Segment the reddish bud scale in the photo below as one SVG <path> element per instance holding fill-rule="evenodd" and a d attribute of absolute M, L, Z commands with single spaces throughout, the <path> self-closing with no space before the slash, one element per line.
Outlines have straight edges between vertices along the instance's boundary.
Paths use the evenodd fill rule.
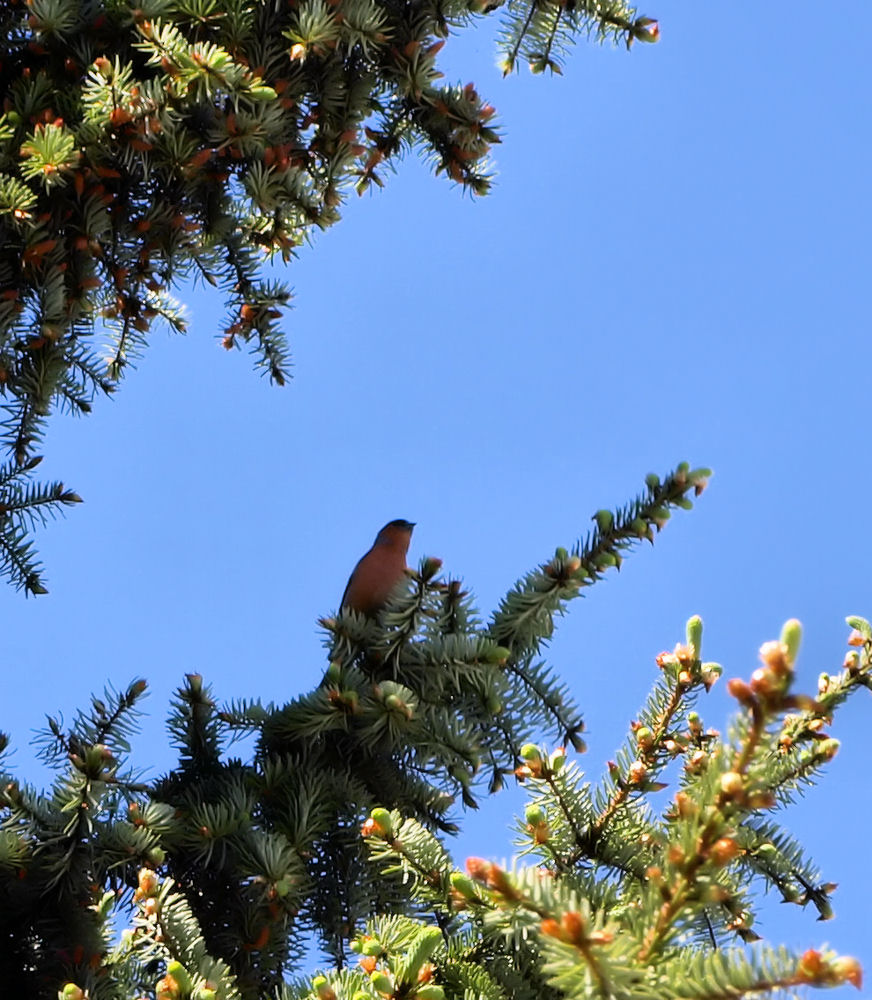
<path fill-rule="evenodd" d="M 811 982 L 818 978 L 824 966 L 824 962 L 821 953 L 813 949 L 808 949 L 801 957 L 799 963 L 798 974 L 801 982 Z"/>
<path fill-rule="evenodd" d="M 755 700 L 753 692 L 750 686 L 744 681 L 738 678 L 732 678 L 727 683 L 727 691 L 742 704 L 748 706 L 754 704 Z"/>
<path fill-rule="evenodd" d="M 838 983 L 848 982 L 858 989 L 862 989 L 862 967 L 860 963 L 857 959 L 850 957 L 842 957 L 834 960 L 830 965 Z"/>
<path fill-rule="evenodd" d="M 115 127 L 119 127 L 131 121 L 133 117 L 129 111 L 123 108 L 117 107 L 110 112 L 109 119 L 111 124 Z"/>
<path fill-rule="evenodd" d="M 491 863 L 481 858 L 475 857 L 469 857 L 465 865 L 467 872 L 472 878 L 482 882 L 487 882 L 490 871 L 492 867 Z"/>
<path fill-rule="evenodd" d="M 374 836 L 384 837 L 386 831 L 370 817 L 362 824 L 361 832 L 364 837 Z"/>
<path fill-rule="evenodd" d="M 536 844 L 541 845 L 547 843 L 550 838 L 550 828 L 546 822 L 543 822 L 531 827 L 528 827 L 533 839 Z"/>
<path fill-rule="evenodd" d="M 586 922 L 580 913 L 576 911 L 568 911 L 561 919 L 561 927 L 567 941 L 574 944 L 579 944 L 584 941 L 586 926 Z"/>
<path fill-rule="evenodd" d="M 723 867 L 740 854 L 741 850 L 735 840 L 729 837 L 719 838 L 709 849 L 709 857 L 714 864 L 718 867 Z"/>

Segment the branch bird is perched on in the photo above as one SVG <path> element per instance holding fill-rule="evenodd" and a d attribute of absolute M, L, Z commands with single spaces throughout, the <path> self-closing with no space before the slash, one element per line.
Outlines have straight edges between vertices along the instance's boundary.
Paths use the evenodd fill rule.
<path fill-rule="evenodd" d="M 382 609 L 405 576 L 406 557 L 415 523 L 402 519 L 396 519 L 385 525 L 379 532 L 372 546 L 356 565 L 350 577 L 341 600 L 340 609 L 350 609 L 368 616 L 374 616 Z"/>

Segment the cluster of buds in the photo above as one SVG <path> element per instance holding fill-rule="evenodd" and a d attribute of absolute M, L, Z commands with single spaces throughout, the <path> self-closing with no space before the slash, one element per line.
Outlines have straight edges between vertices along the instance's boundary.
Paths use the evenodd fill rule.
<path fill-rule="evenodd" d="M 476 857 L 469 857 L 466 862 L 466 869 L 469 876 L 475 881 L 483 884 L 505 902 L 513 904 L 521 899 L 522 895 L 512 883 L 507 872 L 495 863 Z"/>
<path fill-rule="evenodd" d="M 728 690 L 742 705 L 765 715 L 771 715 L 789 708 L 799 708 L 805 711 L 814 711 L 819 707 L 813 698 L 801 695 L 789 696 L 789 690 L 793 680 L 795 662 L 801 638 L 801 625 L 795 618 L 785 623 L 779 640 L 766 642 L 760 649 L 761 667 L 754 671 L 749 682 L 736 678 L 729 680 Z"/>
<path fill-rule="evenodd" d="M 404 693 L 404 689 L 390 680 L 373 688 L 373 693 L 381 702 L 391 715 L 399 722 L 411 722 L 415 717 L 415 711 L 417 705 L 414 699 L 408 696 L 409 692 Z"/>
<path fill-rule="evenodd" d="M 858 989 L 862 989 L 862 968 L 857 959 L 845 956 L 839 956 L 832 952 L 823 953 L 810 948 L 801 956 L 797 970 L 796 983 L 801 984 L 809 984 L 817 986 L 834 986 L 849 983 Z"/>
<path fill-rule="evenodd" d="M 547 918 L 542 921 L 540 929 L 543 934 L 585 951 L 592 946 L 611 944 L 614 939 L 614 933 L 608 930 L 588 931 L 588 923 L 584 915 L 577 911 L 568 911 L 562 915 L 559 921 L 553 918 Z"/>
<path fill-rule="evenodd" d="M 566 751 L 564 747 L 558 747 L 548 755 L 544 755 L 541 749 L 533 743 L 527 743 L 521 747 L 519 755 L 522 762 L 514 771 L 516 778 L 520 781 L 531 779 L 547 779 L 559 773 L 562 769 L 566 760 Z"/>
<path fill-rule="evenodd" d="M 142 827 L 146 826 L 146 821 L 142 814 L 141 808 L 139 803 L 134 801 L 129 803 L 128 808 L 128 819 L 134 827 Z"/>
<path fill-rule="evenodd" d="M 141 868 L 138 874 L 138 886 L 134 893 L 134 901 L 139 902 L 146 918 L 150 920 L 156 920 L 158 916 L 160 907 L 159 902 L 160 880 L 156 872 L 149 868 Z"/>
<path fill-rule="evenodd" d="M 186 968 L 177 960 L 168 961 L 166 974 L 157 983 L 155 989 L 156 1000 L 185 1000 L 192 996 L 193 986 L 191 977 Z M 197 991 L 196 1000 L 203 1000 L 202 989 Z"/>
<path fill-rule="evenodd" d="M 644 760 L 652 760 L 657 756 L 664 754 L 673 759 L 685 751 L 685 738 L 679 733 L 668 734 L 658 740 L 651 728 L 637 719 L 630 724 L 640 756 Z"/>
<path fill-rule="evenodd" d="M 667 847 L 665 856 L 670 865 L 682 873 L 692 877 L 700 861 L 704 859 L 717 869 L 725 868 L 745 851 L 736 837 L 736 831 L 723 810 L 716 810 L 701 804 L 685 789 L 677 792 L 666 816 L 672 822 L 679 824 L 678 831 Z M 726 786 L 734 795 L 746 799 L 744 778 L 736 772 L 729 772 L 721 781 L 722 796 Z M 724 888 L 713 883 L 710 888 L 714 894 L 713 899 L 722 902 L 717 896 Z"/>
<path fill-rule="evenodd" d="M 585 571 L 580 557 L 576 554 L 571 555 L 564 547 L 558 547 L 552 560 L 543 566 L 543 571 L 545 575 L 565 585 L 576 587 L 581 586 L 582 582 L 588 578 L 589 574 Z"/>
<path fill-rule="evenodd" d="M 353 689 L 341 689 L 330 687 L 327 692 L 327 699 L 330 704 L 343 713 L 349 715 L 357 714 L 360 710 L 359 701 L 359 695 L 357 691 Z"/>
<path fill-rule="evenodd" d="M 830 737 L 824 730 L 826 719 L 820 715 L 809 712 L 800 714 L 789 713 L 783 717 L 781 731 L 778 737 L 778 747 L 780 752 L 786 753 L 793 749 L 796 745 L 811 740 L 816 742 L 816 754 L 830 760 L 839 748 L 839 741 Z"/>
<path fill-rule="evenodd" d="M 486 901 L 479 886 L 473 879 L 459 871 L 453 871 L 450 876 L 450 886 L 449 895 L 452 907 L 456 911 L 469 909 L 473 906 L 481 905 Z"/>
<path fill-rule="evenodd" d="M 444 1000 L 445 993 L 443 988 L 437 984 L 426 982 L 419 985 L 398 982 L 396 978 L 388 972 L 378 970 L 370 976 L 370 983 L 380 996 L 397 1000 L 401 997 L 405 1000 Z M 353 1000 L 370 1000 L 370 995 L 362 992 L 355 994 Z"/>
<path fill-rule="evenodd" d="M 872 624 L 867 620 L 858 616 L 849 616 L 846 622 L 853 629 L 848 639 L 848 645 L 853 647 L 846 655 L 843 665 L 845 671 L 850 682 L 858 683 L 872 690 Z M 863 656 L 859 650 L 863 650 Z"/>
<path fill-rule="evenodd" d="M 107 781 L 113 778 L 117 770 L 117 763 L 110 749 L 103 744 L 94 744 L 84 750 L 82 754 L 73 752 L 68 755 L 72 765 L 89 779 Z"/>
<path fill-rule="evenodd" d="M 840 701 L 846 691 L 854 684 L 861 684 L 872 689 L 872 654 L 872 624 L 858 616 L 849 616 L 846 621 L 852 630 L 848 639 L 848 645 L 852 647 L 845 656 L 842 673 L 834 677 L 825 671 L 818 676 L 817 701 L 806 698 L 794 698 L 795 704 L 805 710 L 800 714 L 789 714 L 784 717 L 779 742 L 779 749 L 786 753 L 797 744 L 811 740 L 816 741 L 816 754 L 832 757 L 838 748 L 838 741 L 831 739 L 823 729 L 831 720 L 831 708 Z M 865 656 L 861 655 L 861 649 L 866 651 Z"/>
<path fill-rule="evenodd" d="M 774 794 L 767 788 L 754 790 L 752 781 L 746 773 L 736 770 L 728 770 L 721 775 L 719 781 L 719 793 L 721 805 L 734 805 L 744 809 L 759 810 L 772 808 L 775 802 Z"/>
<path fill-rule="evenodd" d="M 362 935 L 352 941 L 350 947 L 352 951 L 360 955 L 358 962 L 361 967 L 368 975 L 372 975 L 376 970 L 380 961 L 386 957 L 386 949 L 379 939 L 371 935 Z"/>
<path fill-rule="evenodd" d="M 395 839 L 395 827 L 394 820 L 390 812 L 386 808 L 377 807 L 372 810 L 370 815 L 361 827 L 361 834 L 366 837 L 375 837 L 390 842 Z"/>
<path fill-rule="evenodd" d="M 872 646 L 872 624 L 867 620 L 859 616 L 849 616 L 846 621 L 852 630 L 848 640 L 848 645 L 855 647 Z"/>
<path fill-rule="evenodd" d="M 692 723 L 687 733 L 667 732 L 658 738 L 650 727 L 637 720 L 631 723 L 631 729 L 634 734 L 639 757 L 629 769 L 627 777 L 629 784 L 636 785 L 644 783 L 648 775 L 649 766 L 656 763 L 659 758 L 673 759 L 691 750 L 686 767 L 695 772 L 707 764 L 708 755 L 699 741 L 710 739 L 712 735 L 695 731 Z M 621 784 L 619 769 L 615 766 L 609 768 L 616 783 Z M 696 713 L 690 713 L 698 721 Z"/>
<path fill-rule="evenodd" d="M 860 675 L 861 665 L 860 654 L 855 650 L 849 650 L 844 659 L 843 667 L 850 677 L 857 677 Z"/>
<path fill-rule="evenodd" d="M 699 814 L 699 806 L 695 800 L 684 790 L 679 790 L 674 797 L 674 808 L 672 814 L 666 814 L 672 818 L 689 819 Z"/>
<path fill-rule="evenodd" d="M 368 934 L 360 935 L 351 942 L 351 950 L 360 955 L 359 963 L 363 971 L 368 975 L 371 986 L 381 997 L 408 1000 L 444 1000 L 444 989 L 433 981 L 436 969 L 429 959 L 442 942 L 442 933 L 438 927 L 427 926 L 422 928 L 409 953 L 396 962 L 391 957 L 385 944 L 375 936 Z M 335 992 L 325 977 L 321 976 L 312 981 L 319 1000 L 336 1000 Z M 371 1000 L 371 994 L 361 991 L 353 995 L 352 1000 Z"/>
<path fill-rule="evenodd" d="M 138 874 L 138 886 L 134 893 L 134 901 L 140 901 L 156 897 L 158 894 L 160 886 L 159 878 L 156 872 L 149 868 L 141 868 Z"/>
<path fill-rule="evenodd" d="M 313 978 L 312 985 L 318 1000 L 336 1000 L 337 995 L 332 985 L 325 976 L 320 975 Z"/>
<path fill-rule="evenodd" d="M 710 861 L 718 868 L 722 868 L 727 866 L 732 861 L 742 853 L 742 849 L 734 838 L 730 836 L 723 836 L 719 838 L 708 848 L 707 855 Z"/>
<path fill-rule="evenodd" d="M 547 843 L 551 835 L 546 813 L 543 807 L 536 803 L 531 803 L 526 806 L 525 813 L 526 829 L 535 844 L 540 845 Z"/>
<path fill-rule="evenodd" d="M 685 760 L 685 769 L 688 774 L 695 775 L 699 774 L 707 768 L 710 760 L 709 752 L 701 747 L 689 752 Z"/>
<path fill-rule="evenodd" d="M 178 961 L 172 960 L 167 963 L 166 974 L 155 984 L 155 1000 L 217 1000 L 218 990 L 215 984 L 207 980 L 196 987 L 187 969 Z"/>
<path fill-rule="evenodd" d="M 699 685 L 709 691 L 722 673 L 722 667 L 718 663 L 701 661 L 701 649 L 703 624 L 701 619 L 697 614 L 689 619 L 686 626 L 686 642 L 677 644 L 672 652 L 665 651 L 658 654 L 655 661 L 660 669 L 683 689 L 688 690 Z"/>
<path fill-rule="evenodd" d="M 322 684 L 327 687 L 327 699 L 333 707 L 347 715 L 356 715 L 360 710 L 360 695 L 352 688 L 342 688 L 344 677 L 342 665 L 338 660 L 334 660 L 327 668 Z"/>
<path fill-rule="evenodd" d="M 618 782 L 621 786 L 625 785 L 635 789 L 639 789 L 647 791 L 658 791 L 666 787 L 664 783 L 650 781 L 650 771 L 648 765 L 643 761 L 637 759 L 630 764 L 627 773 L 626 781 Z"/>
<path fill-rule="evenodd" d="M 712 474 L 711 470 L 707 468 L 691 469 L 689 463 L 681 462 L 677 467 L 673 477 L 675 484 L 681 489 L 693 488 L 695 496 L 700 496 L 704 491 Z M 635 22 L 636 36 L 640 41 L 655 42 L 659 39 L 659 25 L 656 20 L 642 16 Z"/>

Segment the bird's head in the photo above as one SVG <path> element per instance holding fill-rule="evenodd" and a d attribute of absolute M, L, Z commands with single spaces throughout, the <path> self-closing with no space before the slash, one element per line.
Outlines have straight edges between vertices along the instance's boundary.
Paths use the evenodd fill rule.
<path fill-rule="evenodd" d="M 404 551 L 408 549 L 415 523 L 402 519 L 395 519 L 386 524 L 379 532 L 375 541 L 375 545 L 381 545 L 402 546 Z"/>

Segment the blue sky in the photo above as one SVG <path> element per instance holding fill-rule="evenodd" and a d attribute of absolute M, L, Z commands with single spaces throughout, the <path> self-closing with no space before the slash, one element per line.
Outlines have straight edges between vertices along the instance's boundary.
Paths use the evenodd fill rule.
<path fill-rule="evenodd" d="M 848 613 L 872 615 L 871 536 L 863 500 L 870 492 L 866 293 L 870 220 L 866 6 L 849 2 L 831 19 L 776 2 L 750 16 L 664 0 L 641 12 L 661 18 L 662 42 L 630 52 L 580 45 L 560 78 L 499 77 L 491 35 L 481 32 L 451 41 L 442 53 L 447 76 L 474 83 L 496 104 L 505 134 L 493 194 L 474 202 L 409 157 L 384 191 L 350 202 L 344 221 L 290 267 L 297 298 L 287 325 L 295 356 L 294 382 L 279 390 L 253 374 L 248 359 L 219 348 L 221 304 L 213 290 L 186 291 L 192 329 L 185 339 L 157 333 L 151 350 L 114 401 L 102 401 L 85 421 L 58 417 L 50 427 L 43 470 L 73 486 L 87 502 L 38 538 L 51 594 L 34 601 L 0 590 L 5 629 L 2 727 L 13 734 L 20 775 L 42 780 L 28 743 L 48 710 L 70 716 L 91 690 L 145 676 L 153 690 L 136 757 L 158 767 L 172 764 L 163 728 L 168 696 L 186 672 L 201 671 L 219 696 L 285 701 L 316 684 L 325 664 L 316 618 L 335 609 L 351 567 L 384 522 L 398 516 L 418 522 L 410 558 L 435 554 L 476 593 L 486 614 L 520 574 L 585 533 L 594 510 L 629 499 L 648 471 L 664 472 L 682 459 L 714 467 L 715 477 L 699 504 L 570 609 L 548 654 L 584 709 L 591 739 L 585 767 L 597 778 L 655 677 L 654 655 L 678 641 L 690 613 L 706 619 L 705 655 L 724 663 L 726 676 L 748 676 L 760 645 L 794 615 L 806 626 L 799 678 L 812 691 L 819 671 L 841 667 Z M 832 924 L 775 904 L 766 908 L 763 933 L 801 948 L 826 942 L 872 966 L 868 932 L 868 697 L 856 697 L 832 727 L 843 743 L 828 779 L 784 818 L 838 887 Z M 471 816 L 456 854 L 509 855 L 508 821 L 519 799 L 506 795 Z M 718 688 L 701 710 L 707 723 L 721 728 L 732 706 Z"/>

